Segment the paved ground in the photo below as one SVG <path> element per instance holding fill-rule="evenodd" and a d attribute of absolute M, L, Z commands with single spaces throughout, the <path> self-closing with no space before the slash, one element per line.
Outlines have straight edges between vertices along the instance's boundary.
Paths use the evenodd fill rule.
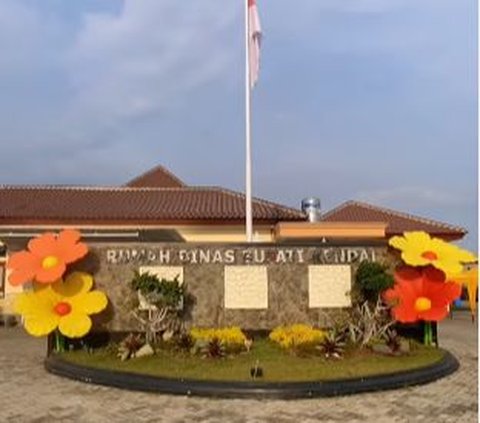
<path fill-rule="evenodd" d="M 454 353 L 461 361 L 461 369 L 453 375 L 428 385 L 400 390 L 329 399 L 321 399 L 294 401 L 266 400 L 219 400 L 136 393 L 75 382 L 48 374 L 43 369 L 44 343 L 26 336 L 21 329 L 0 329 L 0 422 L 24 423 L 83 422 L 87 423 L 146 422 L 217 422 L 221 423 L 260 422 L 284 423 L 333 422 L 377 422 L 381 423 L 408 422 L 455 422 L 468 423 L 477 421 L 478 390 L 477 379 L 477 326 L 471 323 L 468 314 L 459 311 L 452 320 L 447 320 L 440 326 L 440 344 Z"/>

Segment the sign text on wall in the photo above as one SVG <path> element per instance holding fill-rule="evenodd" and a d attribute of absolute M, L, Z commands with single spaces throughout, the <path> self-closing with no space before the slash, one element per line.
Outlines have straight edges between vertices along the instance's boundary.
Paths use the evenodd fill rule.
<path fill-rule="evenodd" d="M 256 248 L 233 249 L 225 248 L 198 248 L 184 249 L 162 248 L 111 248 L 106 251 L 108 264 L 126 264 L 131 263 L 169 265 L 174 263 L 183 264 L 253 264 L 300 264 L 304 263 L 327 264 L 348 264 L 363 261 L 376 261 L 374 248 L 358 247 L 286 248 Z"/>

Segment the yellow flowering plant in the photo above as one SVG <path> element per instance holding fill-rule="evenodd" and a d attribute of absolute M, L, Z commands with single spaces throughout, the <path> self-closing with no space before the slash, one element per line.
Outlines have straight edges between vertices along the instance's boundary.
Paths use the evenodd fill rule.
<path fill-rule="evenodd" d="M 269 335 L 270 340 L 278 344 L 283 348 L 290 350 L 317 345 L 325 338 L 326 332 L 322 330 L 313 328 L 314 327 L 304 324 L 292 324 L 294 325 L 276 327 Z"/>
<path fill-rule="evenodd" d="M 247 338 L 240 328 L 238 327 L 210 328 L 197 328 L 195 327 L 190 330 L 190 335 L 194 341 L 200 341 L 209 342 L 216 339 L 224 345 L 226 349 L 232 351 L 241 349 L 246 345 Z"/>

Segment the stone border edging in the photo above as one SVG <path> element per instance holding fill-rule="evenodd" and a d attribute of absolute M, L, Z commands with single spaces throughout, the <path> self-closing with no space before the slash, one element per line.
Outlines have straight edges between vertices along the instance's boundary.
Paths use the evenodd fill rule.
<path fill-rule="evenodd" d="M 53 354 L 45 359 L 45 367 L 48 372 L 79 381 L 130 390 L 167 394 L 224 398 L 281 399 L 292 399 L 339 396 L 365 392 L 380 391 L 428 383 L 451 374 L 459 368 L 459 361 L 450 353 L 445 350 L 445 356 L 438 362 L 426 367 L 383 375 L 368 376 L 364 377 L 320 382 L 221 382 L 163 378 L 135 373 L 108 370 L 82 366 L 68 362 Z"/>

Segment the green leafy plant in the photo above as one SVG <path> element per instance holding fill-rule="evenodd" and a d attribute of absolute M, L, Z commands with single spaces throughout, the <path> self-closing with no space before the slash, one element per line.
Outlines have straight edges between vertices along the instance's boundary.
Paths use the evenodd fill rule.
<path fill-rule="evenodd" d="M 211 340 L 203 347 L 202 352 L 203 357 L 210 358 L 221 358 L 225 356 L 226 352 L 224 344 L 217 338 L 214 338 Z"/>
<path fill-rule="evenodd" d="M 190 352 L 195 344 L 195 341 L 193 337 L 188 333 L 183 333 L 176 337 L 174 339 L 175 346 L 178 350 L 186 352 Z"/>
<path fill-rule="evenodd" d="M 386 345 L 390 349 L 392 353 L 396 353 L 400 351 L 401 345 L 400 337 L 399 337 L 397 332 L 393 329 L 388 329 L 385 333 L 383 337 Z"/>
<path fill-rule="evenodd" d="M 184 289 L 179 280 L 179 274 L 173 280 L 161 279 L 156 275 L 147 272 L 141 273 L 135 271 L 134 277 L 131 282 L 132 289 L 139 291 L 150 303 L 157 305 L 175 307 L 180 303 L 184 296 Z"/>
<path fill-rule="evenodd" d="M 381 298 L 377 298 L 375 304 L 365 300 L 362 304 L 355 305 L 350 311 L 350 318 L 348 324 L 348 336 L 351 343 L 362 348 L 367 345 L 373 340 L 382 338 L 384 334 L 395 322 L 392 318 L 389 312 L 389 308 L 383 304 Z"/>
<path fill-rule="evenodd" d="M 346 344 L 345 339 L 345 335 L 336 331 L 337 330 L 331 330 L 327 334 L 322 341 L 319 346 L 315 347 L 327 358 L 341 358 L 344 353 Z"/>
<path fill-rule="evenodd" d="M 356 285 L 364 299 L 370 301 L 375 302 L 379 296 L 380 293 L 387 289 L 392 287 L 394 283 L 394 279 L 387 266 L 379 263 L 364 261 L 362 261 L 359 266 L 356 272 L 355 279 Z"/>

